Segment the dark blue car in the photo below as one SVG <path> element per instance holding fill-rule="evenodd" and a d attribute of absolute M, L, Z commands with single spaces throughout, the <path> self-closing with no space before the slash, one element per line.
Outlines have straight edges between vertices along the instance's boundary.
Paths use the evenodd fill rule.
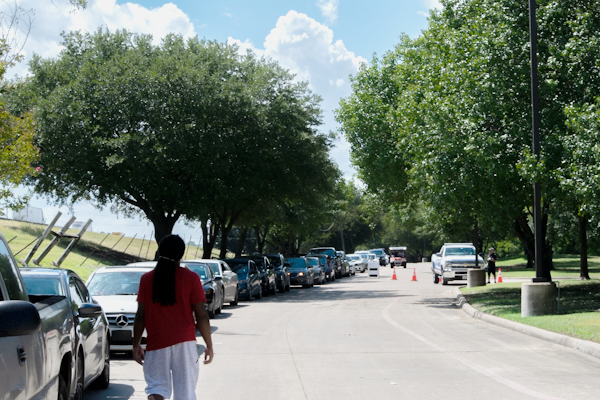
<path fill-rule="evenodd" d="M 238 276 L 239 292 L 239 298 L 250 300 L 253 298 L 261 299 L 263 294 L 262 289 L 262 281 L 257 267 L 253 260 L 243 259 L 229 259 L 225 260 L 229 266 Z"/>

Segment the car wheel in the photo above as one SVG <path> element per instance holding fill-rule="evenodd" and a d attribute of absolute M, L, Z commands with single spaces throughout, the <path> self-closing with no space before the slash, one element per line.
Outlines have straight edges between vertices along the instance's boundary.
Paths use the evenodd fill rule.
<path fill-rule="evenodd" d="M 102 372 L 100 376 L 93 382 L 91 386 L 96 389 L 106 389 L 109 387 L 110 379 L 110 342 L 107 336 L 106 341 L 107 341 L 104 362 L 104 367 Z"/>
<path fill-rule="evenodd" d="M 209 318 L 209 319 L 213 319 L 215 316 L 214 300 L 213 298 L 213 302 L 209 307 L 207 311 Z"/>
<path fill-rule="evenodd" d="M 433 283 L 435 284 L 439 283 L 439 277 L 435 272 L 433 275 Z"/>
<path fill-rule="evenodd" d="M 62 375 L 59 375 L 58 384 L 58 400 L 69 400 L 69 397 L 67 385 Z"/>
<path fill-rule="evenodd" d="M 286 290 L 287 289 L 284 281 L 283 281 L 279 289 L 279 293 L 284 293 Z"/>
<path fill-rule="evenodd" d="M 264 291 L 263 289 L 262 291 L 262 286 L 261 288 L 262 296 L 267 297 L 269 296 L 270 288 L 268 284 L 267 284 Z"/>
<path fill-rule="evenodd" d="M 84 378 L 84 357 L 82 352 L 80 351 L 78 354 L 77 360 L 76 381 L 75 393 L 73 399 L 74 400 L 83 400 Z"/>
<path fill-rule="evenodd" d="M 232 306 L 236 306 L 238 304 L 239 298 L 239 289 L 240 288 L 236 287 L 236 291 L 235 293 L 234 300 L 229 303 Z"/>
<path fill-rule="evenodd" d="M 440 279 L 442 283 L 442 285 L 446 285 L 448 284 L 448 280 L 447 280 L 442 277 Z"/>
<path fill-rule="evenodd" d="M 270 294 L 275 295 L 277 294 L 277 287 L 276 283 L 274 283 L 272 288 L 269 290 L 271 291 Z"/>

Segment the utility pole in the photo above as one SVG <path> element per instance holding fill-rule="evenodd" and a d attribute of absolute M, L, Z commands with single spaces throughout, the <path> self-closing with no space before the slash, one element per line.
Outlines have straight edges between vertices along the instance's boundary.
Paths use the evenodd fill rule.
<path fill-rule="evenodd" d="M 536 0 L 529 0 L 530 44 L 531 76 L 532 127 L 533 141 L 533 151 L 537 161 L 539 162 L 541 149 L 539 134 L 539 101 L 538 78 L 537 41 L 536 4 Z M 547 282 L 551 281 L 549 274 L 544 271 L 543 260 L 543 244 L 542 229 L 541 206 L 541 187 L 539 181 L 534 181 L 534 227 L 535 249 L 535 265 L 536 275 L 532 282 Z"/>

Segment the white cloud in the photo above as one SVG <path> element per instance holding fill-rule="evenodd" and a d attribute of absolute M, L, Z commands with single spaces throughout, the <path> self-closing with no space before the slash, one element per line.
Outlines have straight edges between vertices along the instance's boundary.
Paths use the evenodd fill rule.
<path fill-rule="evenodd" d="M 426 5 L 429 10 L 434 9 L 436 9 L 441 10 L 443 7 L 439 0 L 422 0 L 422 2 Z"/>
<path fill-rule="evenodd" d="M 347 49 L 341 40 L 333 41 L 333 31 L 329 28 L 304 14 L 292 10 L 279 18 L 275 26 L 267 36 L 263 45 L 264 49 L 257 49 L 249 40 L 243 41 L 229 37 L 228 43 L 238 45 L 242 54 L 248 49 L 254 50 L 258 55 L 263 55 L 271 58 L 295 74 L 298 80 L 308 81 L 312 91 L 323 97 L 322 108 L 324 112 L 324 125 L 320 128 L 325 131 L 336 130 L 336 124 L 333 113 L 339 102 L 340 98 L 349 96 L 351 92 L 348 76 L 357 72 L 361 63 L 366 62 L 364 58 L 356 55 Z M 348 176 L 353 172 L 349 158 L 349 145 L 342 137 L 332 154 L 333 158 L 337 161 L 342 171 Z"/>
<path fill-rule="evenodd" d="M 57 55 L 61 49 L 61 32 L 70 30 L 93 31 L 102 26 L 111 30 L 126 29 L 137 33 L 152 34 L 156 43 L 168 33 L 172 32 L 181 34 L 187 37 L 196 35 L 193 25 L 187 15 L 173 3 L 168 3 L 156 8 L 150 9 L 134 3 L 117 4 L 115 0 L 90 0 L 87 9 L 74 11 L 67 1 L 56 2 L 33 0 L 21 0 L 18 4 L 25 9 L 34 9 L 35 16 L 30 34 L 25 45 L 24 54 L 27 61 L 34 52 L 43 57 L 52 57 Z M 27 68 L 25 63 L 21 63 L 9 71 L 7 77 L 16 74 L 23 75 Z"/>
<path fill-rule="evenodd" d="M 321 11 L 322 15 L 326 18 L 328 22 L 332 23 L 336 21 L 338 16 L 337 11 L 339 3 L 339 0 L 318 0 L 316 4 Z"/>

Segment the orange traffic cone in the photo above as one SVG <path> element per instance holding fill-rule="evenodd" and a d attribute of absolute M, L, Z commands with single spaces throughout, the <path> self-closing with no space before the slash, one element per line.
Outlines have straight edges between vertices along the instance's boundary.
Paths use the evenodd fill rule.
<path fill-rule="evenodd" d="M 498 279 L 497 281 L 498 283 L 502 283 L 503 281 L 502 277 L 501 268 L 499 268 L 498 271 Z"/>
<path fill-rule="evenodd" d="M 416 274 L 416 268 L 413 268 L 413 275 L 411 281 L 417 281 Z"/>
<path fill-rule="evenodd" d="M 396 271 L 395 267 L 394 266 L 392 280 L 397 280 Z"/>

